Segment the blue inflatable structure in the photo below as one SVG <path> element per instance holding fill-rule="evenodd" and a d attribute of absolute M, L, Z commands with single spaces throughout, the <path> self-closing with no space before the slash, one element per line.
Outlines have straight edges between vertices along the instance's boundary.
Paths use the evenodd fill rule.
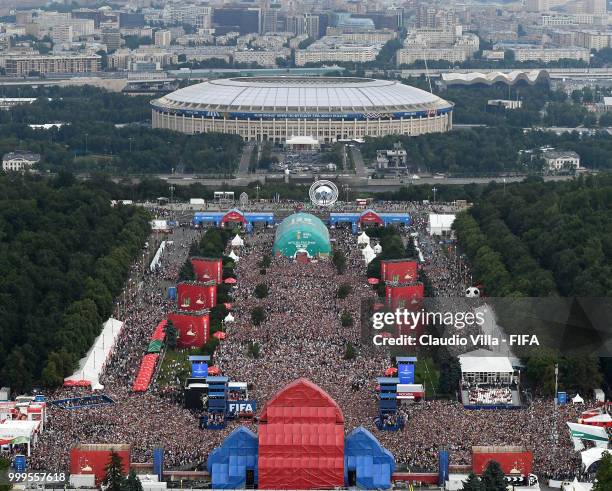
<path fill-rule="evenodd" d="M 358 427 L 345 438 L 345 482 L 347 486 L 355 485 L 361 489 L 389 489 L 392 485 L 392 475 L 395 469 L 395 461 L 393 455 L 379 443 L 379 442 L 366 428 Z M 354 473 L 354 481 L 350 478 L 351 473 Z"/>
<path fill-rule="evenodd" d="M 258 454 L 258 437 L 246 427 L 241 426 L 232 432 L 224 441 L 222 445 L 210 453 L 207 463 L 207 469 L 211 476 L 213 489 L 244 489 L 247 484 L 251 486 L 257 482 Z M 251 474 L 253 482 L 247 483 L 247 478 Z"/>
<path fill-rule="evenodd" d="M 221 446 L 211 452 L 207 462 L 207 469 L 211 476 L 213 489 L 243 489 L 252 487 L 258 483 L 258 437 L 246 427 L 242 426 L 234 430 L 224 441 Z M 345 468 L 344 472 L 345 486 L 350 487 L 356 486 L 360 489 L 390 489 L 392 485 L 392 476 L 396 467 L 395 460 L 392 454 L 380 444 L 376 437 L 365 428 L 359 427 L 354 430 L 345 438 L 344 453 Z"/>

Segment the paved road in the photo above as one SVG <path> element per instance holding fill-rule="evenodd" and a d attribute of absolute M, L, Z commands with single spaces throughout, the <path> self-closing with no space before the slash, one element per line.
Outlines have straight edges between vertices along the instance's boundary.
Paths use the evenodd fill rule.
<path fill-rule="evenodd" d="M 244 176 L 248 175 L 249 171 L 249 165 L 254 146 L 251 142 L 244 145 L 243 150 L 239 164 L 238 176 Z"/>
<path fill-rule="evenodd" d="M 478 184 L 487 184 L 491 182 L 503 183 L 505 178 L 506 183 L 521 182 L 525 177 L 476 177 L 454 178 L 428 178 L 412 179 L 408 177 L 401 179 L 371 179 L 349 175 L 345 176 L 318 174 L 319 178 L 332 180 L 337 183 L 348 184 L 354 190 L 366 190 L 372 192 L 383 192 L 396 190 L 402 187 L 414 185 L 455 185 Z M 208 179 L 173 175 L 161 174 L 153 176 L 174 185 L 189 185 L 197 183 L 210 187 L 218 187 L 224 185 L 235 187 L 245 187 L 253 181 L 265 182 L 264 174 L 250 175 L 242 175 L 236 178 L 222 179 L 218 178 Z M 567 176 L 545 176 L 544 181 L 558 181 L 572 179 Z M 305 173 L 299 182 L 305 182 L 309 179 L 314 180 L 314 176 Z M 138 178 L 134 178 L 133 182 L 138 182 Z"/>
<path fill-rule="evenodd" d="M 355 166 L 355 171 L 357 176 L 361 178 L 366 178 L 368 174 L 365 166 L 361 152 L 359 148 L 355 146 L 350 146 L 349 149 L 351 152 Z"/>

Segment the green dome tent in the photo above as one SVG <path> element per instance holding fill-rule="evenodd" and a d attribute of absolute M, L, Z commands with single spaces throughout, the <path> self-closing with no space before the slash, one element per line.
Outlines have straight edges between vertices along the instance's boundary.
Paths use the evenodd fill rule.
<path fill-rule="evenodd" d="M 275 239 L 273 249 L 274 254 L 279 253 L 287 257 L 294 257 L 298 250 L 305 250 L 309 257 L 321 255 L 327 255 L 331 253 L 331 246 L 329 238 L 329 231 L 323 222 L 315 216 L 307 213 L 297 213 L 287 217 L 281 222 L 276 231 Z"/>

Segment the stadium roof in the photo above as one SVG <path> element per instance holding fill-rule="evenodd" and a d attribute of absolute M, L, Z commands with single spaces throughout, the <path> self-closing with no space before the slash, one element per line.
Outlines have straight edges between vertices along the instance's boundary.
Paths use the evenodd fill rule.
<path fill-rule="evenodd" d="M 348 111 L 395 110 L 414 109 L 418 107 L 430 108 L 449 107 L 450 103 L 428 92 L 403 84 L 399 81 L 343 77 L 242 77 L 223 79 L 215 79 L 180 89 L 157 100 L 156 103 L 170 107 L 195 109 L 203 107 L 220 110 L 230 109 L 234 110 L 279 111 Z"/>
<path fill-rule="evenodd" d="M 462 373 L 513 373 L 514 370 L 508 357 L 483 349 L 479 349 L 459 356 L 459 359 Z"/>
<path fill-rule="evenodd" d="M 512 85 L 521 80 L 534 85 L 538 80 L 548 78 L 548 72 L 545 70 L 534 70 L 528 71 L 516 70 L 509 72 L 473 72 L 463 73 L 451 72 L 442 74 L 442 81 L 449 85 L 456 84 L 464 84 L 468 85 L 475 84 L 483 84 L 490 85 L 501 82 Z"/>

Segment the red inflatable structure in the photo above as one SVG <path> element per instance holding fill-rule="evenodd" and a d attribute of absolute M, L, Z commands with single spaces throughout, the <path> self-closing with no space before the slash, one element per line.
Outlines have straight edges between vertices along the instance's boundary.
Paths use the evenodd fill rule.
<path fill-rule="evenodd" d="M 259 489 L 327 489 L 344 486 L 344 419 L 341 410 L 335 401 L 322 389 L 308 380 L 301 378 L 288 385 L 274 396 L 264 407 L 260 418 L 259 431 L 259 455 L 258 459 Z"/>
<path fill-rule="evenodd" d="M 163 320 L 159 322 L 152 336 L 151 337 L 151 341 L 157 340 L 162 341 L 164 341 L 165 337 L 165 327 L 167 323 L 167 319 L 163 319 Z"/>
<path fill-rule="evenodd" d="M 223 273 L 222 258 L 203 258 L 193 257 L 191 261 L 195 276 L 197 281 L 202 282 L 206 282 L 212 280 L 219 284 L 223 281 Z"/>
<path fill-rule="evenodd" d="M 384 222 L 380 215 L 374 211 L 369 209 L 363 212 L 360 216 L 359 221 L 360 224 L 368 226 L 371 225 L 384 225 Z"/>
<path fill-rule="evenodd" d="M 201 347 L 209 340 L 209 331 L 210 323 L 208 310 L 200 310 L 198 311 L 177 311 L 168 315 L 168 320 L 172 321 L 174 326 L 178 332 L 177 346 L 179 349 Z"/>
<path fill-rule="evenodd" d="M 381 276 L 381 280 L 401 284 L 407 284 L 417 282 L 417 262 L 403 259 L 398 259 L 396 260 L 381 260 L 380 266 Z"/>
<path fill-rule="evenodd" d="M 140 368 L 133 385 L 133 392 L 145 392 L 149 387 L 159 356 L 157 353 L 149 353 L 144 356 L 141 362 Z"/>
<path fill-rule="evenodd" d="M 207 282 L 182 282 L 177 285 L 177 305 L 181 310 L 194 311 L 213 308 L 217 302 L 217 287 L 215 281 L 212 280 Z"/>
<path fill-rule="evenodd" d="M 225 226 L 225 224 L 230 223 L 239 223 L 245 225 L 247 221 L 243 213 L 235 208 L 230 210 L 222 217 L 221 222 L 221 226 Z"/>

